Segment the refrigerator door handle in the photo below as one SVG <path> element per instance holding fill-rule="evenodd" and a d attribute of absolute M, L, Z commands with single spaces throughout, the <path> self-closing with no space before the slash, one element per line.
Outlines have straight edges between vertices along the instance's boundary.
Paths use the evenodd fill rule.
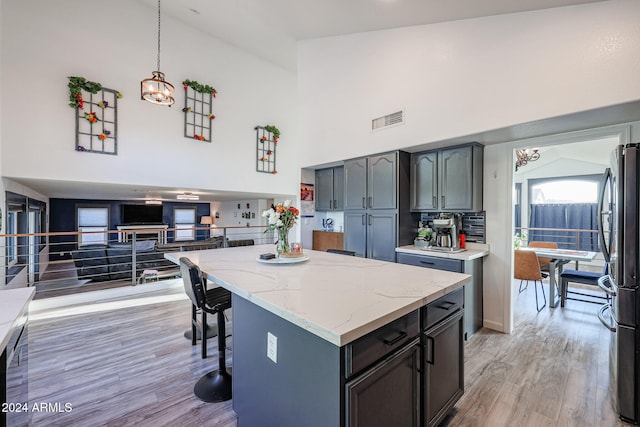
<path fill-rule="evenodd" d="M 605 317 L 604 313 L 609 310 L 611 310 L 611 304 L 605 304 L 599 309 L 598 313 L 598 317 L 600 321 L 605 327 L 611 331 L 611 332 L 616 333 L 617 329 L 615 325 L 614 326 L 615 321 L 612 316 L 610 316 L 611 320 L 611 323 L 608 323 Z"/>
<path fill-rule="evenodd" d="M 599 243 L 606 263 L 610 261 L 610 250 L 605 239 L 604 220 L 605 215 L 611 216 L 612 212 L 608 210 L 604 212 L 604 198 L 607 191 L 608 185 L 612 177 L 610 168 L 607 168 L 604 172 L 600 187 L 600 193 L 598 198 L 597 211 L 597 220 Z M 610 234 L 611 230 L 609 230 Z"/>
<path fill-rule="evenodd" d="M 613 282 L 610 275 L 605 275 L 607 276 L 603 276 L 598 279 L 598 284 L 599 288 L 605 292 L 609 296 L 613 297 L 617 296 L 617 292 L 615 291 L 614 286 L 611 286 L 606 285 L 605 283 L 609 283 L 611 285 L 613 284 Z"/>

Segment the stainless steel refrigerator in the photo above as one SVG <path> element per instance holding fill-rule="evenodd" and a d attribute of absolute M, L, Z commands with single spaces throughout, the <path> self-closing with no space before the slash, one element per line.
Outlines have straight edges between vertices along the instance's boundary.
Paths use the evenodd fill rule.
<path fill-rule="evenodd" d="M 605 173 L 599 203 L 599 218 L 600 244 L 608 265 L 608 274 L 600 279 L 599 286 L 611 296 L 611 301 L 600 308 L 599 313 L 600 321 L 613 332 L 609 351 L 611 388 L 615 408 L 623 420 L 635 423 L 640 422 L 640 322 L 639 257 L 639 212 L 640 144 L 619 145 L 611 154 L 611 166 Z"/>

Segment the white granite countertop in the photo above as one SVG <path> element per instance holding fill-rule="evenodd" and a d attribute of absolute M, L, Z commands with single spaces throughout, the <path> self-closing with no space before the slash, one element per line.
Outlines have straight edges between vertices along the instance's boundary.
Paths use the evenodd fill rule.
<path fill-rule="evenodd" d="M 302 263 L 270 265 L 256 261 L 260 254 L 274 252 L 274 244 L 242 247 L 184 252 L 165 253 L 166 258 L 177 263 L 180 257 L 185 256 L 200 267 L 210 280 L 282 318 L 338 346 L 343 346 L 408 313 L 470 282 L 470 275 L 430 269 L 427 274 L 425 268 L 318 251 L 304 250 L 310 259 Z"/>
<path fill-rule="evenodd" d="M 471 243 L 467 243 L 466 251 L 456 253 L 452 253 L 430 250 L 427 248 L 423 248 L 413 245 L 402 246 L 396 248 L 396 253 L 406 253 L 418 255 L 429 256 L 452 259 L 467 261 L 483 257 L 489 255 L 489 245 L 485 244 Z"/>
<path fill-rule="evenodd" d="M 27 288 L 9 289 L 0 291 L 0 332 L 1 344 L 0 351 L 4 351 L 7 345 L 20 314 L 25 310 L 34 296 L 36 291 L 35 287 L 29 287 Z"/>

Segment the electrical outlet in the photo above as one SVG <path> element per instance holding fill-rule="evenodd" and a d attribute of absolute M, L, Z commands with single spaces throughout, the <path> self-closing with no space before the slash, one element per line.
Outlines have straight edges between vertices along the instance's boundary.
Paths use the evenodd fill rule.
<path fill-rule="evenodd" d="M 273 361 L 275 363 L 277 363 L 277 337 L 269 332 L 267 334 L 267 357 Z"/>

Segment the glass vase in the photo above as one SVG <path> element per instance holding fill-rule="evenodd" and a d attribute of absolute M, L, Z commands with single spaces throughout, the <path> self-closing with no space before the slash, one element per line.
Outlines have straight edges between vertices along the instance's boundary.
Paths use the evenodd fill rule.
<path fill-rule="evenodd" d="M 288 236 L 289 230 L 288 228 L 281 228 L 283 229 L 278 229 L 277 233 L 278 235 L 278 239 L 276 245 L 276 251 L 279 256 L 284 253 L 290 252 L 290 248 Z"/>

